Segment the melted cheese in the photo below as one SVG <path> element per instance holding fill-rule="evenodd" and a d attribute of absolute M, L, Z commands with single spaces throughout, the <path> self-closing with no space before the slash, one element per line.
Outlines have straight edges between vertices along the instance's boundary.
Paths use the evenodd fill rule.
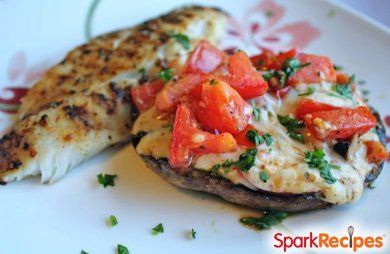
<path fill-rule="evenodd" d="M 363 140 L 379 140 L 377 134 L 371 131 L 360 136 L 356 135 L 351 143 L 346 160 L 344 159 L 332 149 L 332 144 L 313 139 L 308 132 L 304 138 L 311 141 L 302 144 L 290 138 L 287 133 L 285 127 L 281 125 L 277 119 L 277 114 L 285 115 L 294 113 L 298 103 L 302 98 L 299 94 L 306 93 L 309 86 L 315 89 L 314 93 L 306 97 L 320 102 L 342 107 L 352 107 L 365 105 L 359 91 L 355 92 L 352 98 L 339 96 L 332 91 L 332 84 L 324 82 L 320 84 L 302 84 L 290 90 L 283 101 L 268 94 L 250 101 L 261 109 L 260 120 L 250 119 L 250 124 L 263 133 L 269 133 L 273 139 L 272 145 L 268 146 L 264 143 L 258 146 L 258 152 L 254 166 L 246 174 L 233 168 L 229 169 L 219 168 L 217 173 L 236 184 L 241 184 L 251 189 L 257 189 L 279 193 L 290 193 L 299 194 L 311 192 L 319 192 L 321 199 L 334 204 L 340 204 L 355 201 L 361 197 L 364 187 L 364 181 L 366 174 L 376 165 L 368 163 L 366 156 L 366 148 L 363 144 Z M 166 124 L 155 118 L 155 110 L 153 109 L 138 117 L 134 127 L 135 132 L 142 131 L 152 132 L 143 138 L 137 148 L 138 152 L 158 157 L 168 157 L 170 141 L 163 140 L 160 132 L 155 130 Z M 304 160 L 304 152 L 313 150 L 320 147 L 326 154 L 325 159 L 330 163 L 338 165 L 341 169 L 331 169 L 331 173 L 338 180 L 333 184 L 328 184 L 320 175 L 319 170 L 310 168 Z M 217 164 L 221 164 L 227 160 L 237 161 L 245 149 L 241 148 L 237 152 L 218 154 L 208 154 L 200 156 L 193 165 L 197 169 L 209 171 Z M 259 176 L 260 172 L 267 172 L 269 179 L 264 182 Z M 168 137 L 165 133 L 167 129 L 162 132 Z M 164 153 L 163 149 L 168 149 Z"/>

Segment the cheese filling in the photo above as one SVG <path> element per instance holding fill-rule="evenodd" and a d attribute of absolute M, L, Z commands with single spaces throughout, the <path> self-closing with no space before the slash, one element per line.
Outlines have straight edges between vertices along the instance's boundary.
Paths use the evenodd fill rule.
<path fill-rule="evenodd" d="M 277 115 L 284 115 L 293 114 L 299 102 L 309 87 L 315 92 L 304 97 L 320 102 L 342 107 L 353 107 L 365 105 L 363 98 L 357 89 L 350 97 L 339 96 L 332 91 L 332 84 L 325 82 L 318 84 L 301 84 L 289 90 L 284 99 L 276 98 L 270 94 L 250 100 L 251 104 L 260 109 L 260 119 L 251 118 L 249 123 L 261 133 L 271 134 L 273 141 L 271 145 L 263 143 L 257 147 L 258 151 L 255 161 L 255 165 L 247 172 L 243 172 L 233 167 L 213 167 L 228 161 L 238 161 L 240 155 L 245 152 L 245 147 L 231 153 L 215 154 L 206 154 L 199 157 L 194 162 L 193 167 L 200 170 L 214 171 L 235 184 L 240 184 L 254 190 L 262 190 L 271 192 L 288 194 L 319 193 L 319 199 L 335 204 L 342 204 L 355 201 L 361 197 L 364 187 L 365 177 L 376 165 L 368 162 L 366 154 L 366 146 L 362 143 L 369 140 L 380 141 L 374 129 L 362 135 L 355 135 L 350 145 L 346 159 L 333 150 L 333 143 L 320 141 L 312 137 L 310 133 L 303 133 L 305 140 L 311 140 L 303 144 L 291 138 L 288 134 L 285 127 L 279 123 Z M 156 108 L 152 108 L 139 116 L 134 126 L 133 135 L 142 132 L 148 133 L 141 140 L 136 149 L 138 153 L 152 156 L 156 158 L 169 158 L 169 150 L 171 142 L 171 128 L 168 121 L 156 119 Z M 337 168 L 331 168 L 331 173 L 336 179 L 335 183 L 330 184 L 322 177 L 318 169 L 310 168 L 305 159 L 305 152 L 314 150 L 316 148 L 322 149 L 325 154 L 325 158 L 331 165 L 337 165 Z M 319 121 L 314 123 L 320 128 L 328 128 L 328 123 Z M 268 176 L 266 180 L 261 174 Z"/>

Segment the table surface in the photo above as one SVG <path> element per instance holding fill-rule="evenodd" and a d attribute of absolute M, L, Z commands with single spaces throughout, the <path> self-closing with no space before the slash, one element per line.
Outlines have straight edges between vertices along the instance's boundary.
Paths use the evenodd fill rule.
<path fill-rule="evenodd" d="M 390 27 L 390 14 L 389 16 L 390 8 L 390 1 L 388 0 L 337 0 L 341 2 L 342 2 L 356 10 L 389 27 Z"/>

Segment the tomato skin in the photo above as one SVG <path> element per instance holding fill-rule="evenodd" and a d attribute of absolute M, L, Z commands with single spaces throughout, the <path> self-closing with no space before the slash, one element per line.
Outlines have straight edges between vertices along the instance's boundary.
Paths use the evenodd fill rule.
<path fill-rule="evenodd" d="M 349 138 L 355 134 L 362 134 L 368 131 L 372 128 L 376 126 L 376 118 L 367 107 L 362 106 L 357 108 L 349 109 L 344 108 L 325 111 L 320 111 L 307 114 L 303 117 L 306 125 L 310 130 L 318 139 L 322 140 L 341 139 L 345 139 Z"/>
<path fill-rule="evenodd" d="M 162 88 L 164 84 L 162 80 L 160 79 L 156 79 L 156 80 L 148 82 L 138 87 L 132 87 L 131 90 L 131 94 L 132 100 L 135 105 L 140 112 L 142 112 L 148 109 L 153 105 L 156 95 Z"/>
<path fill-rule="evenodd" d="M 155 102 L 158 111 L 168 113 L 174 112 L 177 106 L 180 102 L 180 98 L 188 94 L 200 83 L 208 77 L 203 74 L 188 74 L 178 80 L 167 85 L 157 94 Z"/>
<path fill-rule="evenodd" d="M 173 135 L 169 161 L 174 168 L 184 168 L 190 166 L 193 158 L 192 156 L 210 153 L 218 153 L 231 152 L 237 150 L 237 144 L 233 136 L 228 133 L 217 134 L 212 134 L 206 131 L 200 130 L 195 118 L 193 114 L 186 104 L 180 104 L 177 108 L 172 134 Z"/>
<path fill-rule="evenodd" d="M 367 152 L 367 158 L 369 163 L 379 163 L 387 159 L 388 157 L 388 152 L 384 146 L 380 142 L 376 141 L 364 141 L 365 146 L 366 144 Z"/>
<path fill-rule="evenodd" d="M 254 67 L 259 70 L 267 70 L 272 69 L 274 63 L 274 59 L 275 55 L 272 51 L 265 49 L 264 49 L 261 54 L 255 55 L 250 57 L 250 59 Z"/>
<path fill-rule="evenodd" d="M 203 83 L 200 101 L 193 103 L 194 112 L 196 117 L 202 126 L 202 127 L 211 132 L 228 132 L 234 134 L 243 130 L 247 125 L 253 109 L 234 89 L 222 81 L 217 79 L 215 79 L 208 82 Z"/>
<path fill-rule="evenodd" d="M 296 111 L 295 110 L 296 117 L 301 119 L 307 114 L 320 111 L 325 111 L 332 110 L 340 108 L 338 107 L 332 106 L 332 105 L 315 101 L 310 99 L 305 98 L 301 100 L 297 106 Z"/>
<path fill-rule="evenodd" d="M 298 49 L 294 48 L 293 48 L 288 51 L 284 52 L 280 52 L 279 54 L 275 55 L 272 51 L 268 50 L 264 50 L 261 54 L 253 56 L 250 58 L 253 64 L 257 69 L 262 70 L 281 70 L 283 65 L 284 61 L 290 58 L 294 58 L 298 53 Z"/>
<path fill-rule="evenodd" d="M 256 130 L 252 125 L 248 124 L 246 128 L 240 132 L 234 135 L 234 137 L 238 144 L 242 146 L 250 148 L 255 147 L 255 144 L 249 141 L 246 136 L 247 132 L 251 130 Z"/>
<path fill-rule="evenodd" d="M 268 85 L 265 81 L 260 73 L 254 69 L 252 64 L 248 56 L 244 52 L 240 51 L 229 57 L 229 65 L 228 67 L 229 75 L 225 75 L 220 78 L 227 83 L 237 91 L 243 98 L 247 100 L 265 94 L 268 88 Z"/>
<path fill-rule="evenodd" d="M 219 66 L 223 63 L 226 58 L 226 53 L 220 50 L 207 41 L 206 40 L 202 40 L 190 55 L 184 67 L 183 74 L 190 73 L 198 73 L 207 74 L 213 72 Z"/>
<path fill-rule="evenodd" d="M 301 83 L 308 83 L 306 84 L 314 83 L 318 83 L 322 81 L 336 82 L 337 78 L 332 61 L 328 57 L 301 53 L 302 54 L 298 54 L 297 58 L 302 64 L 309 63 L 311 64 L 300 69 L 294 74 L 289 78 L 287 83 L 290 85 L 295 85 Z"/>

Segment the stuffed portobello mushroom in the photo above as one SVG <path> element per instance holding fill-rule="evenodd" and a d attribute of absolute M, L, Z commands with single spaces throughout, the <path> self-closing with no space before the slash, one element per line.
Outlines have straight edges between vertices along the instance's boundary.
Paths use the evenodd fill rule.
<path fill-rule="evenodd" d="M 265 51 L 250 57 L 243 51 L 226 53 L 206 40 L 201 40 L 189 54 L 183 65 L 170 65 L 161 71 L 159 76 L 152 76 L 141 86 L 132 88 L 132 98 L 135 108 L 134 112 L 133 143 L 137 152 L 147 166 L 163 178 L 178 187 L 215 194 L 228 201 L 257 209 L 276 209 L 286 211 L 300 211 L 324 208 L 356 201 L 361 197 L 365 188 L 370 186 L 378 176 L 388 155 L 384 142 L 385 131 L 377 112 L 369 107 L 353 76 L 337 71 L 328 57 L 305 53 L 297 49 L 276 53 Z"/>

